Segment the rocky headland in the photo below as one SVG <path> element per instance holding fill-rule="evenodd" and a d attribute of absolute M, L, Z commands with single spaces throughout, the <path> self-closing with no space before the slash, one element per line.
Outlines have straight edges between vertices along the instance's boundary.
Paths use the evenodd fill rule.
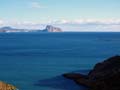
<path fill-rule="evenodd" d="M 120 56 L 115 56 L 110 58 L 109 58 L 106 60 L 102 62 L 98 63 L 94 66 L 93 70 L 92 70 L 87 74 L 89 75 L 85 75 L 78 73 L 69 73 L 63 74 L 64 77 L 70 79 L 74 80 L 78 85 L 83 85 L 89 88 L 89 90 L 120 90 Z"/>

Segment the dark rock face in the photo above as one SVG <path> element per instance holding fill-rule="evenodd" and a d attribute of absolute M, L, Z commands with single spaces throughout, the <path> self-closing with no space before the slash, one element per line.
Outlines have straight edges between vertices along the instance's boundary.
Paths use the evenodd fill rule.
<path fill-rule="evenodd" d="M 70 79 L 74 80 L 77 84 L 82 85 L 89 87 L 90 87 L 90 90 L 120 90 L 120 56 L 115 56 L 113 57 L 112 57 L 100 63 L 96 64 L 94 68 L 92 68 L 94 69 L 90 71 L 88 75 L 85 76 L 85 75 L 73 73 L 69 73 L 62 75 L 65 77 L 69 79 Z"/>

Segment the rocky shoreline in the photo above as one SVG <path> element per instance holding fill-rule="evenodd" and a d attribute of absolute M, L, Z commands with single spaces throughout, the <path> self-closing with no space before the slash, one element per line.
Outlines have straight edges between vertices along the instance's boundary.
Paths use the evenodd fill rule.
<path fill-rule="evenodd" d="M 74 80 L 78 85 L 82 85 L 88 87 L 89 89 L 90 90 L 120 90 L 120 56 L 116 56 L 109 58 L 106 60 L 102 62 L 98 63 L 94 66 L 93 70 L 92 70 L 87 74 L 89 75 L 85 75 L 78 73 L 69 73 L 63 74 L 64 77 L 70 79 Z"/>

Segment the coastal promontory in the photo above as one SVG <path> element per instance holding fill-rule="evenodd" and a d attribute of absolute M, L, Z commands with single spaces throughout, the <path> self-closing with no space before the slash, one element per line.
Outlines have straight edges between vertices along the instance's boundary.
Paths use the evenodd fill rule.
<path fill-rule="evenodd" d="M 113 56 L 115 57 L 107 58 L 109 59 L 103 61 L 103 62 L 98 63 L 94 66 L 93 70 L 92 70 L 87 74 L 89 75 L 85 75 L 78 73 L 69 73 L 63 74 L 64 77 L 70 79 L 74 80 L 78 85 L 83 85 L 89 88 L 89 90 L 120 90 L 120 56 Z"/>

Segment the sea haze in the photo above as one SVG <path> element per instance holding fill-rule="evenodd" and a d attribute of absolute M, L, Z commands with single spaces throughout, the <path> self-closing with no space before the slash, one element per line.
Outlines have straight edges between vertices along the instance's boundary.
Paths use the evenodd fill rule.
<path fill-rule="evenodd" d="M 93 68 L 93 65 L 109 57 L 120 54 L 120 33 L 115 32 L 117 33 L 109 32 L 111 33 L 100 32 L 102 33 L 94 32 L 87 33 L 81 32 L 61 32 L 59 33 L 0 33 L 0 80 L 10 83 L 16 86 L 21 90 L 79 90 L 84 87 L 81 87 L 77 86 L 74 82 L 70 81 L 68 83 L 67 79 L 63 78 L 61 75 L 64 73 L 68 72 L 79 71 L 84 72 L 85 70 L 89 70 Z"/>

